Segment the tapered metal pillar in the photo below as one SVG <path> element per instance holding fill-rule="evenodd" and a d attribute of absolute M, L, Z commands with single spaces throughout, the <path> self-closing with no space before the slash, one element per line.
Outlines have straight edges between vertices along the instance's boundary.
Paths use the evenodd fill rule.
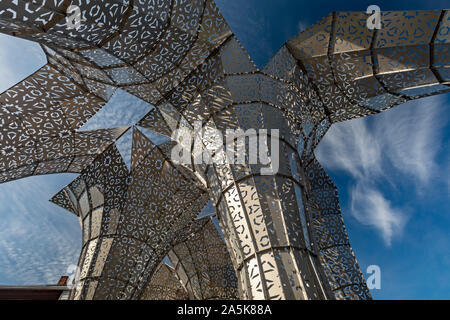
<path fill-rule="evenodd" d="M 211 191 L 211 197 L 215 203 L 221 228 L 225 236 L 240 283 L 242 299 L 330 299 L 334 298 L 323 273 L 316 248 L 312 240 L 311 221 L 308 211 L 305 209 L 307 184 L 297 151 L 293 145 L 274 132 L 269 137 L 257 130 L 256 136 L 246 136 L 245 149 L 240 150 L 236 155 L 244 153 L 247 164 L 210 164 L 206 170 L 206 178 Z M 260 118 L 259 128 L 269 128 L 271 121 L 284 121 L 276 109 L 266 104 L 260 103 L 232 107 L 232 116 L 238 120 L 239 128 L 247 131 L 245 119 Z M 269 146 L 271 162 L 266 168 L 262 163 L 249 164 L 252 139 L 260 141 L 259 150 Z M 256 123 L 252 123 L 250 127 L 255 128 Z M 230 117 L 229 110 L 226 117 Z M 268 139 L 268 144 L 263 143 Z"/>

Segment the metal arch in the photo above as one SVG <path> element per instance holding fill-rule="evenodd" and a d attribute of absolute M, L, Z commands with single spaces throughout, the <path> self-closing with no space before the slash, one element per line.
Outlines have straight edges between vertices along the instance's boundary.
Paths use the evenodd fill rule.
<path fill-rule="evenodd" d="M 238 281 L 228 252 L 225 243 L 213 223 L 212 219 L 208 219 L 210 220 L 199 230 L 183 241 L 175 245 L 168 254 L 168 257 L 173 266 L 176 275 L 179 280 L 187 290 L 190 299 L 195 300 L 233 300 L 239 298 L 238 289 Z"/>
<path fill-rule="evenodd" d="M 200 229 L 209 219 L 194 220 L 206 204 L 208 198 L 206 193 L 194 185 L 167 162 L 158 148 L 147 148 L 147 153 L 136 165 L 130 173 L 127 169 L 117 148 L 113 145 L 103 153 L 70 184 L 53 197 L 52 202 L 76 214 L 79 218 L 83 233 L 83 244 L 79 262 L 80 273 L 79 286 L 75 286 L 71 294 L 71 299 L 139 299 L 151 278 L 158 265 L 175 243 L 179 243 Z M 168 205 L 162 195 L 178 200 Z M 134 143 L 133 154 L 137 156 L 139 145 Z"/>
<path fill-rule="evenodd" d="M 118 246 L 124 255 L 136 260 L 131 270 L 98 258 L 98 252 L 106 249 L 115 237 L 109 237 L 103 246 L 90 239 L 81 256 L 83 275 L 95 272 L 93 258 L 109 270 L 101 281 L 85 276 L 81 290 L 76 291 L 74 298 L 138 298 L 158 263 L 148 260 L 144 265 L 145 275 L 133 267 L 140 266 L 133 252 L 145 253 L 146 249 L 131 241 L 136 233 L 143 237 L 146 246 L 161 246 L 156 256 L 161 257 L 170 244 L 169 237 L 162 241 L 145 236 L 146 231 L 165 227 L 159 221 L 149 225 L 140 213 L 150 204 L 134 205 L 133 201 L 144 195 L 148 198 L 150 184 L 158 191 L 155 196 L 163 199 L 158 204 L 170 218 L 173 214 L 190 217 L 178 226 L 186 224 L 200 204 L 192 212 L 183 208 L 188 202 L 201 199 L 205 191 L 194 182 L 196 177 L 203 182 L 216 206 L 217 215 L 241 289 L 241 297 L 252 299 L 366 299 L 370 297 L 343 226 L 335 186 L 314 158 L 314 149 L 333 123 L 377 113 L 409 100 L 449 91 L 449 34 L 441 31 L 449 27 L 449 11 L 383 12 L 383 21 L 395 31 L 400 26 L 415 37 L 404 37 L 400 32 L 370 31 L 364 26 L 368 15 L 357 12 L 332 13 L 288 42 L 261 71 L 256 67 L 231 31 L 212 0 L 161 1 L 159 6 L 137 2 L 90 2 L 79 0 L 71 2 L 85 8 L 97 8 L 98 16 L 85 15 L 83 29 L 69 31 L 63 26 L 63 13 L 69 1 L 47 0 L 45 5 L 29 12 L 21 0 L 16 6 L 5 1 L 0 4 L 0 31 L 42 43 L 52 70 L 69 78 L 67 88 L 76 86 L 106 101 L 114 88 L 119 87 L 156 106 L 138 125 L 172 137 L 181 128 L 186 129 L 194 141 L 194 122 L 200 120 L 203 130 L 251 129 L 280 129 L 280 172 L 267 176 L 259 175 L 260 166 L 219 164 L 186 166 L 175 168 L 161 152 L 150 145 L 142 144 L 143 158 L 136 156 L 131 174 L 126 172 L 113 148 L 107 148 L 82 175 L 88 185 L 100 179 L 113 205 L 123 217 L 123 239 L 128 240 Z M 93 208 L 86 190 L 86 199 L 67 202 L 67 193 L 58 195 L 54 200 L 76 213 L 87 200 L 89 211 Z M 153 23 L 134 23 L 145 11 L 149 18 Z M 219 151 L 206 140 L 201 141 L 211 155 Z M 103 224 L 104 216 L 99 232 L 107 232 L 109 226 Z M 143 175 L 146 170 L 157 174 L 151 177 Z M 110 158 L 117 169 L 110 171 Z M 12 126 L 5 133 L 15 135 Z M 331 231 L 336 240 L 330 244 Z M 51 110 L 51 102 L 43 110 Z M 11 156 L 19 155 L 12 148 Z M 297 153 L 291 147 L 299 145 Z M 179 196 L 167 197 L 179 191 Z"/>
<path fill-rule="evenodd" d="M 188 300 L 188 293 L 176 276 L 174 269 L 165 263 L 161 263 L 157 268 L 153 275 L 151 280 L 145 291 L 141 297 L 141 300 Z"/>

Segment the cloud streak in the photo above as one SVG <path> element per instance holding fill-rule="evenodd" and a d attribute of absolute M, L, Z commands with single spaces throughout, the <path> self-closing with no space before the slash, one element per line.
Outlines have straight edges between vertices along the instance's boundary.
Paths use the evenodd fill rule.
<path fill-rule="evenodd" d="M 445 97 L 436 96 L 429 98 L 413 101 L 376 116 L 372 119 L 364 118 L 334 125 L 316 150 L 316 155 L 319 161 L 329 170 L 340 171 L 350 175 L 354 180 L 356 186 L 350 189 L 351 214 L 361 223 L 372 227 L 377 230 L 387 246 L 391 246 L 393 238 L 401 236 L 408 219 L 403 209 L 394 207 L 384 193 L 386 189 L 378 187 L 387 183 L 397 185 L 404 183 L 414 185 L 418 194 L 422 193 L 432 179 L 438 176 L 440 172 L 436 159 L 442 145 L 442 130 L 445 124 L 442 107 L 445 103 Z"/>
<path fill-rule="evenodd" d="M 384 142 L 383 146 L 386 151 L 386 155 L 394 166 L 404 174 L 416 180 L 416 184 L 420 187 L 423 184 L 427 184 L 433 176 L 439 171 L 436 162 L 436 157 L 441 148 L 442 130 L 445 124 L 445 118 L 442 108 L 445 104 L 445 98 L 438 96 L 429 98 L 413 102 L 396 113 L 394 109 L 387 115 L 382 114 L 380 119 L 377 121 L 375 130 L 377 134 L 381 134 Z"/>
<path fill-rule="evenodd" d="M 351 209 L 354 217 L 363 225 L 373 226 L 381 235 L 383 240 L 387 246 L 391 246 L 394 235 L 401 233 L 408 220 L 407 216 L 399 209 L 393 207 L 390 201 L 385 198 L 381 192 L 373 188 L 362 183 L 358 183 L 357 186 L 352 189 Z"/>

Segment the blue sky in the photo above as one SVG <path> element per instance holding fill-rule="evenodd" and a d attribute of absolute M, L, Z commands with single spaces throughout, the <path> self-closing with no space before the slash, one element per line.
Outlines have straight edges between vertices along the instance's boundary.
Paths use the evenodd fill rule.
<path fill-rule="evenodd" d="M 370 265 L 380 265 L 382 274 L 381 290 L 371 291 L 375 299 L 450 299 L 450 214 L 448 206 L 450 198 L 450 109 L 450 94 L 410 102 L 379 115 L 338 124 L 331 129 L 317 150 L 316 155 L 338 185 L 344 217 L 352 244 L 363 271 Z M 48 202 L 50 197 L 76 176 L 71 174 L 29 178 L 0 185 L 0 284 L 23 284 L 54 283 L 66 270 L 69 264 L 76 263 L 80 249 L 81 235 L 76 217 Z M 217 0 L 218 5 L 235 33 L 256 63 L 262 67 L 283 44 L 301 30 L 333 11 L 365 11 L 370 4 L 377 4 L 383 10 L 438 9 L 449 7 L 449 1 L 377 1 Z M 46 62 L 38 46 L 32 43 L 0 35 L 0 92 L 26 77 Z M 101 114 L 87 124 L 84 129 L 101 128 L 107 119 L 110 126 L 128 125 L 133 123 L 152 106 L 119 91 Z M 129 155 L 129 136 L 125 135 L 120 145 L 123 155 Z"/>

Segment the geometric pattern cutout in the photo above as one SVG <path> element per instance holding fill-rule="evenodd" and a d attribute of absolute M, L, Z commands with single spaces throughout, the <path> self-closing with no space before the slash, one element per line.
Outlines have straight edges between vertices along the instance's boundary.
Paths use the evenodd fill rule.
<path fill-rule="evenodd" d="M 217 299 L 221 300 L 238 299 L 237 279 L 225 244 L 218 232 L 211 219 L 201 230 L 186 239 L 185 241 L 178 244 L 169 252 L 168 257 L 174 267 L 176 275 L 188 292 L 190 299 L 199 300 L 208 300 Z"/>
<path fill-rule="evenodd" d="M 11 142 L 6 139 L 0 143 L 0 183 L 6 182 L 30 176 L 66 172 L 79 173 L 129 129 L 129 127 L 122 127 L 89 131 L 63 130 L 54 132 L 47 135 L 41 134 L 43 130 L 38 127 L 34 128 L 19 124 L 14 132 L 11 126 L 7 129 L 9 137 L 13 137 L 13 133 L 17 135 L 15 142 Z M 40 132 L 36 135 L 32 132 L 36 130 Z M 21 122 L 17 120 L 14 126 Z"/>
<path fill-rule="evenodd" d="M 141 297 L 141 300 L 188 300 L 188 295 L 186 289 L 184 289 L 180 281 L 176 278 L 175 272 L 173 268 L 162 262 L 157 268 L 153 275 L 151 280 L 145 291 Z"/>
<path fill-rule="evenodd" d="M 71 293 L 71 299 L 139 299 L 159 264 L 175 243 L 181 242 L 208 222 L 208 219 L 194 220 L 209 200 L 207 194 L 181 175 L 164 157 L 157 147 L 148 150 L 146 157 L 130 173 L 125 165 L 116 147 L 113 145 L 104 152 L 70 184 L 57 194 L 51 201 L 73 212 L 78 216 L 82 229 L 83 246 L 79 261 L 80 275 L 80 284 Z M 167 203 L 162 195 L 176 199 L 175 203 Z"/>
<path fill-rule="evenodd" d="M 336 299 L 369 299 L 371 295 L 365 283 L 364 278 L 360 270 L 353 251 L 351 247 L 346 229 L 342 218 L 337 189 L 335 185 L 318 162 L 315 159 L 307 168 L 307 174 L 308 180 L 311 186 L 311 192 L 307 207 L 311 214 L 312 228 L 314 241 L 318 248 L 321 264 L 330 284 L 331 288 L 335 295 Z"/>
<path fill-rule="evenodd" d="M 80 257 L 81 283 L 70 295 L 76 299 L 138 299 L 142 296 L 161 262 L 168 253 L 198 245 L 203 249 L 174 263 L 176 276 L 185 287 L 190 298 L 234 297 L 237 288 L 241 299 L 366 299 L 370 296 L 349 243 L 340 211 L 336 188 L 314 157 L 314 150 L 333 123 L 378 113 L 410 100 L 449 91 L 450 55 L 449 10 L 382 12 L 383 29 L 371 31 L 366 28 L 367 13 L 335 11 L 286 43 L 261 71 L 257 68 L 230 29 L 212 0 L 114 1 L 73 1 L 45 0 L 43 6 L 20 1 L 0 2 L 0 32 L 39 42 L 47 55 L 48 65 L 0 96 L 0 182 L 37 174 L 57 172 L 82 172 L 79 177 L 52 200 L 79 216 L 83 230 L 83 249 Z M 234 153 L 245 157 L 246 164 L 227 164 L 175 165 L 170 159 L 171 148 L 179 142 L 199 141 L 210 156 L 221 156 L 216 143 L 200 132 L 207 133 L 214 129 L 226 134 L 227 129 L 279 130 L 269 143 L 279 145 L 279 153 L 270 155 L 268 167 L 273 173 L 261 175 L 262 165 L 249 165 L 249 149 Z M 131 172 L 127 168 L 112 141 L 121 136 L 116 131 L 76 132 L 78 128 L 107 102 L 118 87 L 155 106 L 138 125 L 174 139 L 156 147 L 138 131 L 134 130 Z M 203 243 L 208 218 L 194 220 L 209 200 L 213 202 L 237 283 L 234 287 L 231 273 L 219 272 Z M 83 20 L 80 29 L 68 29 L 64 13 L 70 3 L 80 7 Z M 222 286 L 208 278 L 210 273 L 227 279 Z M 201 264 L 208 267 L 199 277 L 194 271 Z M 172 137 L 180 127 L 185 134 Z M 190 158 L 199 156 L 194 148 Z"/>

